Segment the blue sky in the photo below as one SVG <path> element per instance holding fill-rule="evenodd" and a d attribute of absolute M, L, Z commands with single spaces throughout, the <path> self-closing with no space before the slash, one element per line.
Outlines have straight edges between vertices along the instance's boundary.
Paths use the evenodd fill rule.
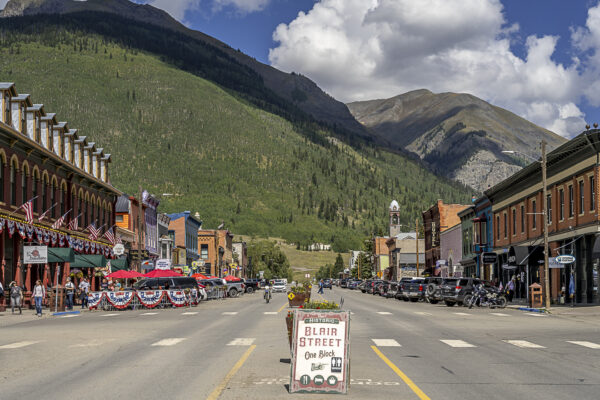
<path fill-rule="evenodd" d="M 594 22 L 600 23 L 599 0 L 267 0 L 135 0 L 164 9 L 189 27 L 204 32 L 261 61 L 288 72 L 299 72 L 314 80 L 321 88 L 339 100 L 346 102 L 390 97 L 415 89 L 426 88 L 436 92 L 450 91 L 471 93 L 567 137 L 580 133 L 587 122 L 600 122 L 600 101 L 595 100 L 594 92 L 600 88 L 600 44 L 600 30 Z"/>

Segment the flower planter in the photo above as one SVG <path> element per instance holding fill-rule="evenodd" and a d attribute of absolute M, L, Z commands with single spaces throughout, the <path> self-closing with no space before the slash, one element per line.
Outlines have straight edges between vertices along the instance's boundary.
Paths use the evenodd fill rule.
<path fill-rule="evenodd" d="M 294 293 L 295 297 L 292 299 L 290 299 L 288 297 L 289 307 L 298 307 L 302 306 L 307 299 L 309 299 L 305 293 Z"/>

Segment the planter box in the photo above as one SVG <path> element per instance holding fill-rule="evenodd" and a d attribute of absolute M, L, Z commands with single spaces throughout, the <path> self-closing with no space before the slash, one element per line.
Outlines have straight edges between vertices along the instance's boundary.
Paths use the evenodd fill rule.
<path fill-rule="evenodd" d="M 293 317 L 291 316 L 286 316 L 286 324 L 287 328 L 288 338 L 290 349 L 291 350 L 292 343 L 292 339 L 293 321 Z"/>
<path fill-rule="evenodd" d="M 302 293 L 297 293 L 292 301 L 288 297 L 289 307 L 299 307 L 303 305 L 305 301 L 310 300 L 310 294 Z"/>

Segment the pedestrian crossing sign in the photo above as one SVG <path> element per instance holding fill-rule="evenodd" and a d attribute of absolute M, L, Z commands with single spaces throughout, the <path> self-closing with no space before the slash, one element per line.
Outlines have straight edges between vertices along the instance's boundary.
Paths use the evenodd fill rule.
<path fill-rule="evenodd" d="M 293 300 L 295 298 L 295 294 L 292 292 L 290 292 L 288 296 L 289 300 Z"/>

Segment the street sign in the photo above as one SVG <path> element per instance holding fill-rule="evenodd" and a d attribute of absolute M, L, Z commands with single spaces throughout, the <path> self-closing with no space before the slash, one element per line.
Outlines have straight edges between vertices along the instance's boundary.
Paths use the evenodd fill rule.
<path fill-rule="evenodd" d="M 113 250 L 114 254 L 119 256 L 124 254 L 125 248 L 123 244 L 119 243 L 119 244 L 114 245 Z"/>
<path fill-rule="evenodd" d="M 571 255 L 560 255 L 555 258 L 555 260 L 560 264 L 570 264 L 575 262 L 575 257 Z"/>
<path fill-rule="evenodd" d="M 24 253 L 23 262 L 25 264 L 45 264 L 48 262 L 47 253 L 47 246 L 23 246 L 23 255 Z"/>
<path fill-rule="evenodd" d="M 288 296 L 289 300 L 293 300 L 295 298 L 295 294 L 292 292 L 290 292 Z"/>
<path fill-rule="evenodd" d="M 305 278 L 308 278 L 306 279 L 310 278 L 310 274 L 308 272 L 306 275 L 305 273 Z"/>
<path fill-rule="evenodd" d="M 167 259 L 157 259 L 155 263 L 155 269 L 164 270 L 170 270 L 172 266 L 171 260 Z"/>
<path fill-rule="evenodd" d="M 260 278 L 263 279 L 264 275 L 264 271 L 259 271 Z"/>
<path fill-rule="evenodd" d="M 328 310 L 324 311 L 316 310 L 303 310 L 295 309 L 292 340 L 292 362 L 289 392 L 347 393 L 349 378 L 349 329 L 350 311 Z"/>
<path fill-rule="evenodd" d="M 492 252 L 485 252 L 487 253 L 483 253 L 482 258 L 483 264 L 492 264 L 496 263 L 497 259 L 497 254 Z"/>

